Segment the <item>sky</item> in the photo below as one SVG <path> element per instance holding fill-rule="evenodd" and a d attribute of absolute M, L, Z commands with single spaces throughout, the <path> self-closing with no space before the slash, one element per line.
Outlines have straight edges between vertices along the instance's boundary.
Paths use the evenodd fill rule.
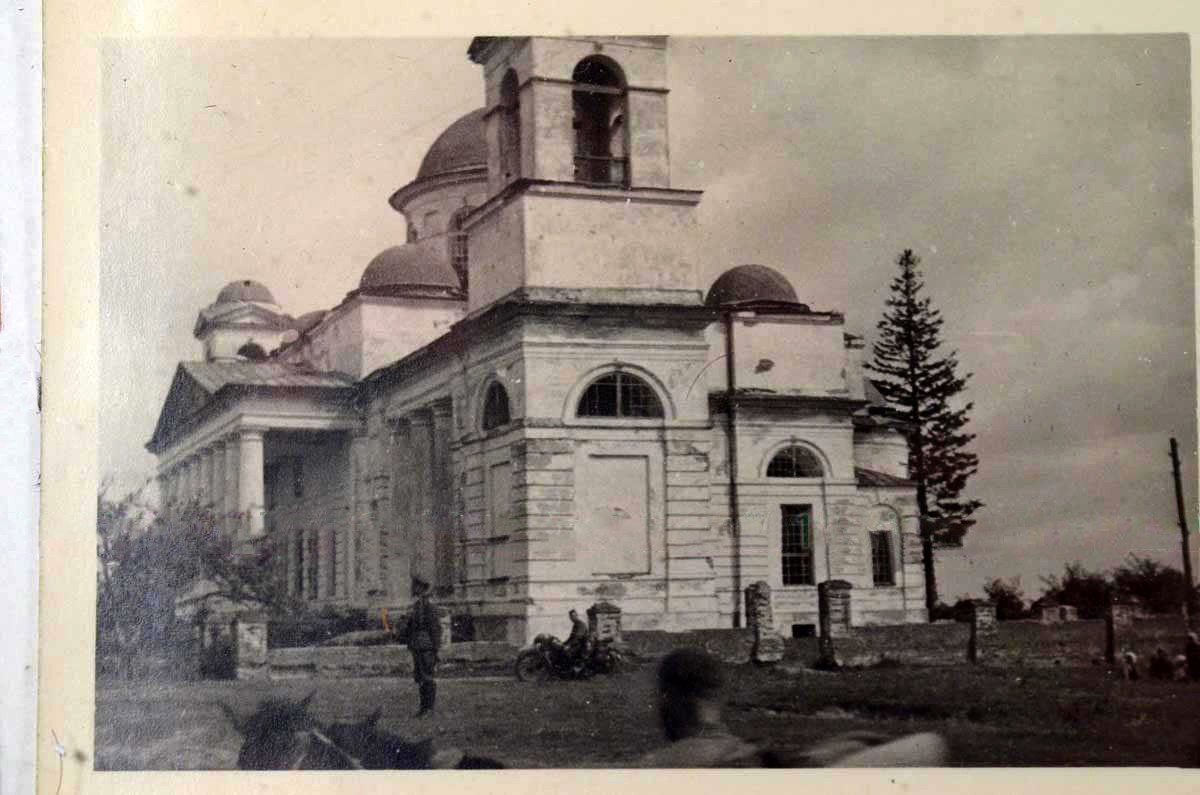
<path fill-rule="evenodd" d="M 944 344 L 972 375 L 966 394 L 980 467 L 967 493 L 985 502 L 962 550 L 939 552 L 938 573 L 943 599 L 979 593 L 988 578 L 1017 576 L 1030 599 L 1069 561 L 1107 569 L 1134 553 L 1181 565 L 1167 439 L 1180 439 L 1190 521 L 1196 525 L 1196 399 L 1189 53 L 1185 36 L 1084 36 L 1074 37 L 670 39 L 669 106 L 673 186 L 706 191 L 699 212 L 702 287 L 738 263 L 761 263 L 782 271 L 812 308 L 844 311 L 848 330 L 873 341 L 898 252 L 911 247 L 921 258 L 928 294 L 945 319 Z M 376 252 L 405 240 L 405 222 L 386 202 L 411 177 L 438 132 L 483 102 L 482 71 L 465 57 L 468 39 L 309 39 L 109 41 L 104 52 L 101 209 L 101 363 L 106 393 L 100 416 L 100 468 L 117 494 L 135 488 L 153 473 L 154 458 L 144 450 L 178 361 L 201 356 L 191 332 L 198 311 L 233 279 L 260 279 L 293 316 L 338 303 Z"/>

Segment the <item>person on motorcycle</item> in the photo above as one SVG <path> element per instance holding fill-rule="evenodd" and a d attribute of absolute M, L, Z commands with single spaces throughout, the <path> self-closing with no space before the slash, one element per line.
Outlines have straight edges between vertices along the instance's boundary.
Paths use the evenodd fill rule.
<path fill-rule="evenodd" d="M 587 623 L 582 620 L 575 609 L 571 609 L 568 614 L 573 625 L 570 634 L 564 645 L 564 649 L 573 670 L 577 673 L 582 669 L 587 660 L 587 655 L 591 647 L 591 637 Z"/>

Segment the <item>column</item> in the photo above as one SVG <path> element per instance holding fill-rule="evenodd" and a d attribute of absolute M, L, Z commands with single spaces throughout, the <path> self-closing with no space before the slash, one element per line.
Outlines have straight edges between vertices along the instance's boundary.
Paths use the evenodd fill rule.
<path fill-rule="evenodd" d="M 201 450 L 199 454 L 199 478 L 198 491 L 200 504 L 202 508 L 212 503 L 213 495 L 211 488 L 213 464 L 213 450 L 210 446 Z"/>
<path fill-rule="evenodd" d="M 352 433 L 348 447 L 351 505 L 349 528 L 346 543 L 345 564 L 346 584 L 345 595 L 352 600 L 357 598 L 360 581 L 369 581 L 368 561 L 364 552 L 370 549 L 367 536 L 371 532 L 370 497 L 366 462 L 369 440 L 365 430 L 359 429 Z"/>
<path fill-rule="evenodd" d="M 225 459 L 222 469 L 222 482 L 220 492 L 223 497 L 223 503 L 221 508 L 223 533 L 236 540 L 238 536 L 239 523 L 238 518 L 238 497 L 239 489 L 238 468 L 240 452 L 236 437 L 231 437 L 220 444 Z"/>
<path fill-rule="evenodd" d="M 416 568 L 419 555 L 419 505 L 415 479 L 414 458 L 412 450 L 413 432 L 411 422 L 402 420 L 392 424 L 388 459 L 390 472 L 389 489 L 391 504 L 387 510 L 380 510 L 376 527 L 378 542 L 381 578 L 390 598 L 397 601 L 409 599 L 410 577 L 420 574 Z"/>
<path fill-rule="evenodd" d="M 183 461 L 183 488 L 182 501 L 185 506 L 191 503 L 195 496 L 195 458 L 190 456 Z"/>
<path fill-rule="evenodd" d="M 411 501 L 412 532 L 408 535 L 412 539 L 413 555 L 412 572 L 433 586 L 437 583 L 436 552 L 436 531 L 433 520 L 433 468 L 432 464 L 433 430 L 432 414 L 428 411 L 419 411 L 410 415 L 411 455 L 408 476 L 412 480 Z"/>
<path fill-rule="evenodd" d="M 432 412 L 431 491 L 432 524 L 434 529 L 434 549 L 436 580 L 434 584 L 439 587 L 450 587 L 454 585 L 455 555 L 455 524 L 451 466 L 452 408 L 449 401 L 443 401 L 434 405 Z"/>
<path fill-rule="evenodd" d="M 223 528 L 223 518 L 224 496 L 223 475 L 225 463 L 225 441 L 218 441 L 213 443 L 210 465 L 210 475 L 208 483 L 208 500 L 219 530 Z"/>
<path fill-rule="evenodd" d="M 247 428 L 240 431 L 238 435 L 239 462 L 238 467 L 238 511 L 246 516 L 242 523 L 243 532 L 242 539 L 257 539 L 263 535 L 265 524 L 264 467 L 264 430 Z"/>

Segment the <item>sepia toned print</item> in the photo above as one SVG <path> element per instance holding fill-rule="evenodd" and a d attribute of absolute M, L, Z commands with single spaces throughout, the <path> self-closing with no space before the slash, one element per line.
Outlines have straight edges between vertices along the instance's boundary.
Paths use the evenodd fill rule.
<path fill-rule="evenodd" d="M 1200 686 L 1187 510 L 1196 501 L 1188 41 L 1182 36 L 849 39 L 532 36 L 462 40 L 112 41 L 105 46 L 100 357 L 115 399 L 102 409 L 97 588 L 95 767 L 106 770 L 1133 765 L 1194 766 L 1200 759 L 1200 733 L 1147 734 L 1145 722 L 1190 726 L 1183 711 Z M 1164 468 L 1169 443 L 1182 446 L 1184 479 Z"/>

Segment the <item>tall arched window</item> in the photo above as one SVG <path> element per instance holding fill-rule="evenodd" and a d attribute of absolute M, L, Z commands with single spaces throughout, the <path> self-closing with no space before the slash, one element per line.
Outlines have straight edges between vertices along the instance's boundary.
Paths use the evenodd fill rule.
<path fill-rule="evenodd" d="M 791 446 L 781 451 L 773 457 L 767 468 L 767 477 L 796 478 L 818 478 L 823 476 L 823 468 L 819 458 L 811 451 L 801 446 Z"/>
<path fill-rule="evenodd" d="M 488 387 L 485 397 L 482 415 L 482 430 L 488 431 L 507 424 L 511 421 L 509 398 L 505 389 L 501 384 L 494 382 Z"/>
<path fill-rule="evenodd" d="M 500 131 L 501 167 L 504 182 L 521 177 L 521 133 L 519 87 L 516 72 L 510 69 L 503 78 L 500 89 L 501 120 Z"/>
<path fill-rule="evenodd" d="M 416 226 L 410 219 L 407 223 L 406 234 L 406 242 L 411 243 L 417 241 L 418 235 Z"/>
<path fill-rule="evenodd" d="M 456 211 L 451 218 L 450 223 L 451 264 L 459 277 L 462 288 L 465 292 L 468 287 L 469 257 L 467 233 L 463 229 L 464 220 L 473 208 L 465 206 Z"/>
<path fill-rule="evenodd" d="M 653 389 L 640 378 L 625 372 L 617 371 L 598 378 L 584 391 L 577 408 L 577 415 L 581 417 L 637 418 L 660 418 L 664 416 L 662 404 Z"/>
<path fill-rule="evenodd" d="M 575 135 L 575 181 L 609 185 L 627 185 L 629 173 L 626 142 L 626 91 L 624 79 L 615 63 L 599 57 L 589 57 L 579 62 L 573 73 L 573 124 Z"/>

